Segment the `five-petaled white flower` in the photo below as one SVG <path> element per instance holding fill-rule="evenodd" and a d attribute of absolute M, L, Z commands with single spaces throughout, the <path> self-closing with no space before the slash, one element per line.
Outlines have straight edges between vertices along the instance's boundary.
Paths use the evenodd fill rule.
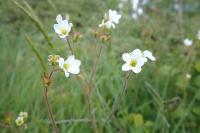
<path fill-rule="evenodd" d="M 24 118 L 20 116 L 18 117 L 17 118 L 15 121 L 18 127 L 19 126 L 20 126 L 24 124 Z"/>
<path fill-rule="evenodd" d="M 26 112 L 20 112 L 20 113 L 15 121 L 18 127 L 19 126 L 26 125 L 25 123 L 28 117 L 28 113 Z"/>
<path fill-rule="evenodd" d="M 107 28 L 108 29 L 115 28 L 115 24 L 118 24 L 119 22 L 120 17 L 121 19 L 121 15 L 116 13 L 118 12 L 115 10 L 111 10 L 111 8 L 108 12 L 108 13 L 105 14 L 104 19 L 103 19 L 101 24 L 99 24 L 99 27 Z"/>
<path fill-rule="evenodd" d="M 72 56 L 69 56 L 65 61 L 64 58 L 60 58 L 59 61 L 59 66 L 63 71 L 64 69 L 65 76 L 68 77 L 69 77 L 70 72 L 72 74 L 79 74 L 80 72 L 80 68 L 79 68 L 81 64 L 81 61 L 77 59 L 76 60 L 74 55 L 70 55 Z"/>
<path fill-rule="evenodd" d="M 139 73 L 141 71 L 141 67 L 143 66 L 145 62 L 144 61 L 144 57 L 143 59 L 142 53 L 139 49 L 135 49 L 132 53 L 124 53 L 122 56 L 123 60 L 126 62 L 122 67 L 122 71 L 129 71 L 131 70 L 135 73 Z"/>
<path fill-rule="evenodd" d="M 73 25 L 71 24 L 73 23 L 69 23 L 68 20 L 64 19 L 66 20 L 63 20 L 61 15 L 59 13 L 59 16 L 58 14 L 56 18 L 57 24 L 54 24 L 54 28 L 55 32 L 59 35 L 60 38 L 65 38 L 69 35 L 69 31 L 70 32 Z"/>
<path fill-rule="evenodd" d="M 139 73 L 140 72 L 142 67 L 148 60 L 149 59 L 153 61 L 157 60 L 156 59 L 152 54 L 150 51 L 146 50 L 142 52 L 140 49 L 135 49 L 133 52 L 129 53 L 124 53 L 122 56 L 123 60 L 126 62 L 122 67 L 122 71 L 127 71 L 131 70 L 135 73 Z"/>
<path fill-rule="evenodd" d="M 187 46 L 191 46 L 193 43 L 193 41 L 187 38 L 185 39 L 184 40 L 184 45 Z"/>

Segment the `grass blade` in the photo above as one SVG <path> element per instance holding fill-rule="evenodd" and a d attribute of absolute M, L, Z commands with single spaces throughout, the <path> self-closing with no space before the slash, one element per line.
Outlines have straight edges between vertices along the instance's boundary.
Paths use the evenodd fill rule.
<path fill-rule="evenodd" d="M 24 5 L 21 4 L 15 1 L 14 0 L 14 4 L 28 16 L 29 16 L 29 17 L 34 23 L 39 31 L 41 32 L 48 44 L 51 48 L 53 51 L 54 49 L 54 47 L 48 34 L 44 28 L 43 24 L 41 23 L 39 19 L 36 15 L 34 11 L 29 4 L 25 1 L 24 0 Z"/>
<path fill-rule="evenodd" d="M 30 37 L 26 35 L 26 39 L 27 43 L 31 48 L 33 52 L 34 52 L 38 59 L 44 71 L 46 71 L 46 69 L 47 69 L 45 64 L 43 60 L 39 51 L 38 51 Z"/>

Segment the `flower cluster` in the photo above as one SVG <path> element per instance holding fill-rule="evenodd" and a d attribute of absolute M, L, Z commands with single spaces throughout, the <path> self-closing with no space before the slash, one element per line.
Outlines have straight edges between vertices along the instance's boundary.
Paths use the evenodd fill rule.
<path fill-rule="evenodd" d="M 117 13 L 117 11 L 109 9 L 111 10 L 107 11 L 109 12 L 104 15 L 104 19 L 103 19 L 101 24 L 99 24 L 99 27 L 102 27 L 108 29 L 115 28 L 115 24 L 118 24 L 119 22 L 120 17 L 121 19 L 121 15 Z"/>
<path fill-rule="evenodd" d="M 146 50 L 142 52 L 140 49 L 135 49 L 133 52 L 129 53 L 125 53 L 122 55 L 122 59 L 126 62 L 122 67 L 122 71 L 130 71 L 130 70 L 134 72 L 135 73 L 139 73 L 142 69 L 142 67 L 148 60 L 149 59 L 153 61 L 157 60 L 156 59 L 152 54 L 150 51 Z"/>
<path fill-rule="evenodd" d="M 20 113 L 15 121 L 18 127 L 19 126 L 25 126 L 23 127 L 27 128 L 26 122 L 28 117 L 28 113 L 26 112 L 20 112 Z"/>
<path fill-rule="evenodd" d="M 70 55 L 66 60 L 58 55 L 49 55 L 48 60 L 53 66 L 58 65 L 60 69 L 64 71 L 66 77 L 69 77 L 69 74 L 78 74 L 80 73 L 80 69 L 81 61 L 77 59 L 76 60 L 74 55 Z M 63 20 L 61 15 L 59 13 L 56 18 L 57 24 L 54 24 L 54 28 L 55 32 L 59 35 L 60 38 L 66 38 L 69 34 L 70 30 L 71 31 L 73 24 L 68 22 L 68 20 Z M 80 38 L 82 36 L 78 31 L 76 35 L 75 33 L 74 36 L 76 40 Z"/>
<path fill-rule="evenodd" d="M 60 38 L 66 38 L 69 34 L 73 25 L 71 22 L 70 24 L 66 18 L 64 21 L 62 17 L 59 13 L 59 16 L 58 14 L 56 18 L 57 24 L 54 24 L 54 29 L 56 33 L 57 33 Z"/>

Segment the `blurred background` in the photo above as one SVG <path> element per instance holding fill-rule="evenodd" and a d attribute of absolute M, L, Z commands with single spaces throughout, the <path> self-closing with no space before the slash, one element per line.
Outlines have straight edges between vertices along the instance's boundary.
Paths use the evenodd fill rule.
<path fill-rule="evenodd" d="M 66 16 L 73 25 L 74 30 L 80 32 L 83 37 L 73 44 L 77 54 L 77 58 L 82 61 L 82 70 L 89 74 L 100 46 L 103 45 L 102 54 L 98 63 L 96 76 L 93 78 L 94 88 L 93 86 L 92 97 L 97 124 L 99 132 L 111 133 L 200 133 L 200 89 L 199 91 L 200 83 L 200 39 L 197 34 L 200 29 L 200 0 L 87 0 L 19 0 L 15 1 L 9 0 L 0 0 L 0 90 L 0 133 L 49 133 L 54 132 L 49 120 L 48 113 L 43 96 L 43 87 L 41 77 L 43 70 L 38 59 L 30 45 L 26 45 L 31 43 L 39 52 L 47 67 L 50 69 L 50 65 L 48 65 L 48 55 L 52 54 L 51 45 L 56 49 L 54 54 L 58 54 L 63 57 L 67 57 L 66 52 L 67 45 L 54 32 L 53 26 L 56 22 L 55 17 L 59 14 Z M 82 132 L 87 133 L 92 133 L 93 131 L 88 120 L 87 103 L 80 82 L 74 77 L 66 78 L 62 72 L 54 74 L 53 82 L 48 92 L 49 98 L 60 132 L 78 133 Z M 139 74 L 132 74 L 129 80 L 126 93 L 123 97 L 118 111 L 113 119 L 103 126 L 103 121 L 110 112 L 114 100 L 120 92 L 122 86 L 125 73 L 121 71 L 121 67 L 124 62 L 121 58 L 122 53 L 129 52 L 137 48 L 152 51 L 156 58 L 156 62 L 148 63 Z M 112 50 L 107 52 L 107 43 L 104 43 L 94 38 L 94 34 L 102 20 L 104 15 L 110 9 L 117 10 L 122 16 L 119 23 L 112 32 Z M 17 126 L 15 120 L 21 111 L 28 111 L 27 129 Z M 185 46 L 184 41 L 187 37 L 194 42 L 191 46 Z"/>

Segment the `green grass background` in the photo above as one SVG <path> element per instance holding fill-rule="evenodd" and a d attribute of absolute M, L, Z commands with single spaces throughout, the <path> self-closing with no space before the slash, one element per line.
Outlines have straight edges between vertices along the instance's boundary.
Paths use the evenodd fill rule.
<path fill-rule="evenodd" d="M 93 87 L 92 95 L 98 127 L 101 132 L 110 133 L 154 133 L 170 133 L 174 132 L 181 133 L 196 133 L 200 132 L 200 93 L 199 89 L 200 85 L 200 63 L 199 54 L 200 42 L 196 37 L 197 32 L 200 28 L 200 3 L 196 0 L 190 0 L 184 1 L 183 21 L 180 25 L 177 21 L 177 13 L 172 9 L 173 3 L 170 1 L 153 0 L 151 4 L 145 7 L 146 16 L 136 21 L 132 20 L 130 14 L 131 10 L 130 1 L 126 3 L 123 9 L 123 15 L 117 28 L 112 31 L 112 51 L 108 52 L 106 44 L 94 39 L 94 31 L 98 26 L 101 21 L 104 14 L 108 9 L 117 9 L 117 1 L 113 0 L 58 0 L 54 1 L 48 0 L 27 0 L 42 23 L 51 40 L 52 43 L 56 50 L 55 54 L 67 57 L 66 51 L 67 47 L 66 43 L 57 37 L 53 29 L 53 24 L 56 23 L 55 18 L 58 14 L 65 15 L 67 12 L 70 16 L 70 20 L 74 25 L 74 29 L 81 32 L 84 36 L 74 45 L 76 52 L 76 57 L 82 61 L 81 69 L 88 74 L 90 71 L 97 53 L 95 49 L 103 45 L 103 51 L 97 69 L 97 73 L 93 80 L 95 87 Z M 8 124 L 9 127 L 0 126 L 0 133 L 52 133 L 53 129 L 49 122 L 47 109 L 43 97 L 43 89 L 41 77 L 43 70 L 37 58 L 31 48 L 28 45 L 24 35 L 30 36 L 35 46 L 40 52 L 49 69 L 47 58 L 52 52 L 45 39 L 29 17 L 25 14 L 10 0 L 6 1 L 0 0 L 0 89 L 0 121 L 1 125 Z M 80 82 L 73 76 L 66 78 L 63 73 L 59 72 L 54 75 L 54 79 L 52 85 L 49 90 L 49 99 L 51 103 L 56 120 L 77 119 L 88 118 L 88 114 L 87 105 Z M 105 128 L 102 128 L 102 119 L 106 118 L 112 106 L 112 103 L 119 93 L 123 84 L 123 80 L 125 73 L 120 70 L 123 63 L 121 56 L 123 52 L 130 52 L 136 48 L 145 49 L 152 51 L 157 59 L 157 61 L 145 65 L 141 73 L 137 74 L 132 74 L 129 80 L 127 91 L 122 100 L 119 111 L 117 113 L 115 118 L 108 122 Z M 62 133 L 88 133 L 93 132 L 88 122 L 70 122 L 57 125 Z M 15 121 L 20 110 L 28 112 L 29 116 L 27 123 L 28 129 L 24 129 L 16 126 Z M 184 47 L 182 40 L 187 37 L 193 40 L 193 45 L 188 48 Z M 149 87 L 157 92 L 163 101 L 159 101 L 148 92 Z M 163 104 L 162 108 L 155 103 L 166 101 L 175 97 L 179 97 L 178 101 Z M 159 110 L 162 110 L 171 127 L 166 128 Z M 187 72 L 191 74 L 192 78 L 188 80 L 186 77 Z M 185 51 L 189 51 L 189 57 L 186 56 Z M 17 2 L 23 4 L 22 0 Z"/>

